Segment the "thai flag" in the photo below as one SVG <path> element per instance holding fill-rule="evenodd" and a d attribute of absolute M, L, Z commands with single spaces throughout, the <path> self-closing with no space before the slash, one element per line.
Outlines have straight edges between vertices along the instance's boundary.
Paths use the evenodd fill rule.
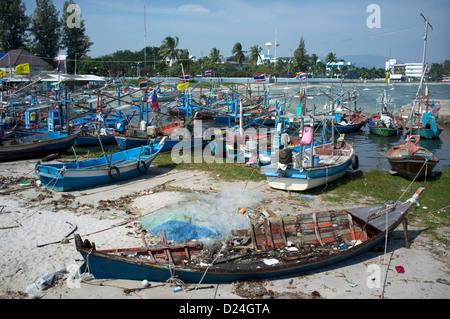
<path fill-rule="evenodd" d="M 148 100 L 147 102 L 151 104 L 150 105 L 153 113 L 160 110 L 158 101 L 158 97 L 156 91 L 157 90 L 154 90 L 152 95 Z"/>
<path fill-rule="evenodd" d="M 205 76 L 211 76 L 212 74 L 212 70 L 206 70 L 205 72 Z"/>
<path fill-rule="evenodd" d="M 261 74 L 254 77 L 255 82 L 265 82 L 265 74 Z"/>
<path fill-rule="evenodd" d="M 141 90 L 147 90 L 148 84 L 148 80 L 146 79 L 142 80 L 140 80 L 139 86 Z"/>
<path fill-rule="evenodd" d="M 301 79 L 299 80 L 306 80 L 307 78 L 307 73 L 305 72 L 301 72 L 296 75 Z"/>
<path fill-rule="evenodd" d="M 58 64 L 56 69 L 53 70 L 56 71 L 60 72 L 60 60 L 58 60 Z"/>
<path fill-rule="evenodd" d="M 189 82 L 190 80 L 191 75 L 189 74 L 185 74 L 187 75 L 180 76 L 180 81 L 182 81 Z"/>

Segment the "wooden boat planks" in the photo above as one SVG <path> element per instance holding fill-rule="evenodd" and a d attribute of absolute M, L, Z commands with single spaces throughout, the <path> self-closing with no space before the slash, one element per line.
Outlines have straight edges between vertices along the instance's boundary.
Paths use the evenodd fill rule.
<path fill-rule="evenodd" d="M 324 212 L 313 215 L 301 215 L 294 218 L 280 219 L 265 219 L 263 223 L 252 225 L 251 230 L 246 230 L 234 231 L 232 235 L 239 236 L 251 236 L 253 240 L 252 243 L 256 250 L 268 250 L 281 247 L 288 247 L 288 241 L 294 243 L 298 246 L 305 245 L 319 245 L 323 246 L 338 241 L 343 241 L 350 242 L 362 238 L 367 238 L 367 234 L 362 221 L 359 225 L 353 221 L 353 218 L 349 218 L 350 214 L 344 211 L 338 212 Z"/>

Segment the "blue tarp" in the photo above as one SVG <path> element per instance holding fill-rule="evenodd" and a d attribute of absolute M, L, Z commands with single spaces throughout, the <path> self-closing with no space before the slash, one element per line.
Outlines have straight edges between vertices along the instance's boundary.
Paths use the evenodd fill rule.
<path fill-rule="evenodd" d="M 213 227 L 210 228 L 206 227 L 197 226 L 187 222 L 181 221 L 171 220 L 157 226 L 151 229 L 150 232 L 152 235 L 157 236 L 163 231 L 165 231 L 168 240 L 171 241 L 181 242 L 190 240 L 194 239 L 207 238 L 218 238 L 220 235 L 219 231 Z"/>
<path fill-rule="evenodd" d="M 422 126 L 427 126 L 425 125 L 429 124 L 431 129 L 432 129 L 435 134 L 438 134 L 438 130 L 437 126 L 436 119 L 430 112 L 425 112 L 423 115 L 422 122 Z"/>

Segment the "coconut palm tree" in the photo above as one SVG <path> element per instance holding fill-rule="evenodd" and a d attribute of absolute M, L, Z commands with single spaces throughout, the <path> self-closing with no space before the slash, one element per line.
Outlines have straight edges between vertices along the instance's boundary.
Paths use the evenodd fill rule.
<path fill-rule="evenodd" d="M 172 65 L 176 60 L 178 57 L 178 53 L 177 49 L 176 49 L 179 43 L 179 38 L 177 37 L 174 38 L 169 36 L 162 41 L 162 44 L 159 50 L 159 53 L 164 59 L 168 58 L 169 60 L 170 71 L 171 71 Z"/>
<path fill-rule="evenodd" d="M 257 45 L 255 45 L 251 47 L 249 52 L 250 54 L 249 60 L 252 61 L 253 65 L 255 65 L 256 66 L 258 61 L 260 58 L 260 53 L 263 49 Z"/>
<path fill-rule="evenodd" d="M 336 61 L 336 54 L 332 53 L 331 51 L 327 56 L 325 60 L 327 62 L 331 63 Z"/>
<path fill-rule="evenodd" d="M 242 50 L 242 46 L 239 42 L 235 44 L 232 50 L 232 52 L 235 58 L 235 61 L 240 65 L 238 66 L 242 66 L 242 64 L 245 58 L 245 54 L 244 56 L 245 51 Z"/>
<path fill-rule="evenodd" d="M 220 50 L 214 47 L 211 51 L 209 56 L 211 61 L 213 64 L 217 64 L 221 61 L 222 55 L 220 55 Z"/>

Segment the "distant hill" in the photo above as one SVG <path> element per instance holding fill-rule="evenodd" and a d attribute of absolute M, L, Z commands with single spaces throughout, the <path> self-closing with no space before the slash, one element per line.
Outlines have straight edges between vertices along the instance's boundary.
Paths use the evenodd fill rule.
<path fill-rule="evenodd" d="M 369 54 L 365 55 L 359 55 L 339 56 L 336 58 L 341 59 L 342 59 L 349 62 L 354 62 L 356 65 L 356 67 L 360 67 L 373 68 L 371 67 L 380 68 L 385 68 L 385 64 L 389 59 L 388 57 L 380 56 Z M 403 63 L 403 62 L 397 59 L 397 63 Z"/>

